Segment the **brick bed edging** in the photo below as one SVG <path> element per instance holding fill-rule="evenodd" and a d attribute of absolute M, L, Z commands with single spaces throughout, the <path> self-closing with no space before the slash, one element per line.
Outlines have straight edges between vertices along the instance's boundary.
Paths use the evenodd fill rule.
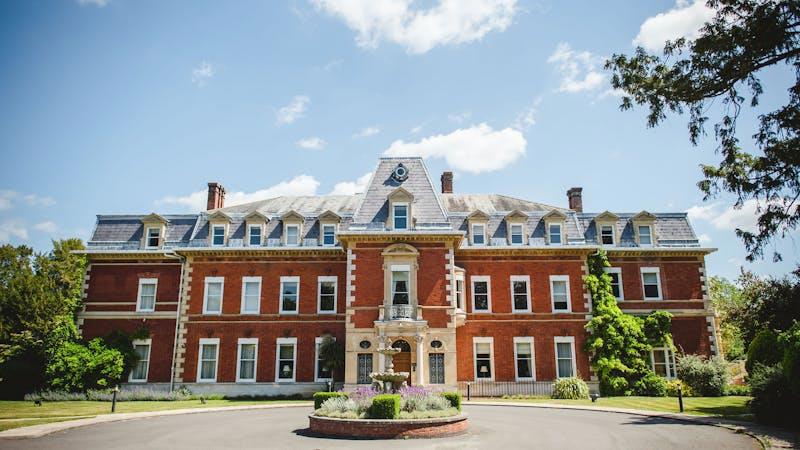
<path fill-rule="evenodd" d="M 330 437 L 354 439 L 389 439 L 446 437 L 466 433 L 468 426 L 467 415 L 463 413 L 458 415 L 449 417 L 425 419 L 402 419 L 398 420 L 376 419 L 347 419 L 322 417 L 309 414 L 309 430 L 311 434 Z"/>

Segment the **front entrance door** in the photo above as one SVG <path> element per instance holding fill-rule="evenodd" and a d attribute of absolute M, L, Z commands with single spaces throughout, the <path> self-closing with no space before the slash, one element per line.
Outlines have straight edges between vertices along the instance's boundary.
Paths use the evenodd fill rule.
<path fill-rule="evenodd" d="M 409 374 L 407 378 L 407 383 L 411 385 L 411 350 L 410 345 L 404 340 L 398 340 L 393 343 L 391 347 L 401 350 L 401 352 L 395 355 L 392 359 L 394 372 L 405 372 Z"/>

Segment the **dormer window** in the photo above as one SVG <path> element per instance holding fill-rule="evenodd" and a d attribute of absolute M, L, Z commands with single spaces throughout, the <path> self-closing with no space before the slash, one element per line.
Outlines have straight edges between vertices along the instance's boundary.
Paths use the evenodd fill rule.
<path fill-rule="evenodd" d="M 225 242 L 225 225 L 212 225 L 212 246 L 223 246 Z"/>
<path fill-rule="evenodd" d="M 638 227 L 639 245 L 645 247 L 652 247 L 652 233 L 650 225 L 639 225 Z"/>
<path fill-rule="evenodd" d="M 333 246 L 335 243 L 335 237 L 336 225 L 332 224 L 322 225 L 322 246 Z"/>
<path fill-rule="evenodd" d="M 472 231 L 471 235 L 472 239 L 472 245 L 485 245 L 486 241 L 485 234 L 485 224 L 472 224 Z"/>
<path fill-rule="evenodd" d="M 511 234 L 511 245 L 523 245 L 523 224 L 512 224 L 510 227 L 511 231 L 510 236 Z"/>
<path fill-rule="evenodd" d="M 146 244 L 146 248 L 153 249 L 160 247 L 161 227 L 149 227 L 147 229 Z"/>
<path fill-rule="evenodd" d="M 402 203 L 395 203 L 393 206 L 393 229 L 398 230 L 404 230 L 408 229 L 408 204 Z"/>
<path fill-rule="evenodd" d="M 615 243 L 614 229 L 612 225 L 603 225 L 600 227 L 601 241 L 602 245 L 614 245 Z"/>
<path fill-rule="evenodd" d="M 285 229 L 286 235 L 286 245 L 291 246 L 295 246 L 299 245 L 299 225 L 286 225 Z"/>
<path fill-rule="evenodd" d="M 248 228 L 249 237 L 248 241 L 248 245 L 253 246 L 258 246 L 262 245 L 262 225 L 250 225 Z"/>
<path fill-rule="evenodd" d="M 549 243 L 552 245 L 562 245 L 562 225 L 559 223 L 550 223 L 548 229 Z"/>

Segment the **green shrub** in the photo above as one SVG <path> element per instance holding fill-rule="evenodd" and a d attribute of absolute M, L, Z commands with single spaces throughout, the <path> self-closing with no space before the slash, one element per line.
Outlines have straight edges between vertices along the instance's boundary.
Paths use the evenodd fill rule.
<path fill-rule="evenodd" d="M 751 396 L 751 390 L 749 386 L 745 385 L 740 385 L 728 384 L 725 389 L 725 396 Z"/>
<path fill-rule="evenodd" d="M 779 342 L 783 351 L 783 355 L 781 363 L 783 368 L 785 377 L 789 382 L 789 386 L 795 396 L 800 396 L 800 322 L 796 321 L 790 329 L 782 333 L 779 337 Z"/>
<path fill-rule="evenodd" d="M 367 414 L 370 418 L 379 419 L 397 419 L 400 413 L 401 399 L 400 395 L 394 394 L 383 394 L 373 397 L 372 404 L 368 409 Z"/>
<path fill-rule="evenodd" d="M 725 389 L 729 380 L 729 376 L 726 363 L 720 358 L 716 357 L 709 359 L 696 355 L 685 355 L 678 358 L 676 370 L 678 377 L 690 386 L 695 395 L 702 396 L 715 397 L 724 395 Z"/>
<path fill-rule="evenodd" d="M 633 388 L 635 395 L 643 396 L 662 397 L 667 396 L 667 383 L 665 379 L 652 372 L 650 372 L 634 383 Z"/>
<path fill-rule="evenodd" d="M 560 378 L 554 382 L 553 389 L 552 398 L 559 399 L 585 399 L 589 398 L 589 389 L 587 384 L 582 379 L 575 377 L 569 377 L 565 378 Z"/>
<path fill-rule="evenodd" d="M 800 423 L 796 419 L 796 405 L 800 397 L 792 394 L 789 383 L 785 375 L 781 364 L 766 366 L 757 363 L 750 375 L 749 381 L 753 399 L 748 403 L 758 422 L 774 425 L 792 427 L 796 429 L 800 428 Z"/>
<path fill-rule="evenodd" d="M 460 393 L 456 392 L 443 392 L 441 395 L 449 401 L 451 406 L 461 411 L 461 407 L 462 397 Z"/>
<path fill-rule="evenodd" d="M 767 329 L 758 332 L 748 347 L 747 358 L 745 366 L 748 372 L 752 372 L 757 364 L 761 364 L 767 366 L 771 366 L 781 361 L 782 357 L 782 353 L 778 344 L 778 336 L 772 331 Z"/>
<path fill-rule="evenodd" d="M 95 338 L 85 345 L 78 342 L 66 342 L 55 351 L 46 368 L 46 373 L 49 387 L 54 390 L 73 392 L 81 392 L 91 389 L 100 389 L 112 387 L 120 382 L 124 369 L 124 358 L 120 352 L 106 347 L 100 338 Z"/>
<path fill-rule="evenodd" d="M 322 404 L 327 400 L 331 398 L 340 397 L 348 397 L 348 394 L 344 392 L 317 392 L 313 395 L 314 403 L 314 409 L 316 410 L 320 408 Z"/>
<path fill-rule="evenodd" d="M 693 393 L 691 387 L 687 384 L 681 380 L 675 379 L 667 381 L 666 386 L 666 392 L 667 396 L 672 397 L 677 397 L 679 388 L 681 389 L 681 393 L 683 397 L 692 397 Z"/>

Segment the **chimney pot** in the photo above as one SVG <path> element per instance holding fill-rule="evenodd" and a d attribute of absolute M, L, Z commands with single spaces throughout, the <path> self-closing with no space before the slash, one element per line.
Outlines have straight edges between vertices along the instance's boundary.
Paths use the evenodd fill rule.
<path fill-rule="evenodd" d="M 209 182 L 208 185 L 207 210 L 222 208 L 224 207 L 225 192 L 225 188 L 220 184 L 216 182 Z"/>
<path fill-rule="evenodd" d="M 453 173 L 450 171 L 444 171 L 441 176 L 441 192 L 445 194 L 449 194 L 453 193 Z"/>
<path fill-rule="evenodd" d="M 567 195 L 568 199 L 569 209 L 573 210 L 579 213 L 583 213 L 582 200 L 582 187 L 573 187 L 567 191 Z"/>

